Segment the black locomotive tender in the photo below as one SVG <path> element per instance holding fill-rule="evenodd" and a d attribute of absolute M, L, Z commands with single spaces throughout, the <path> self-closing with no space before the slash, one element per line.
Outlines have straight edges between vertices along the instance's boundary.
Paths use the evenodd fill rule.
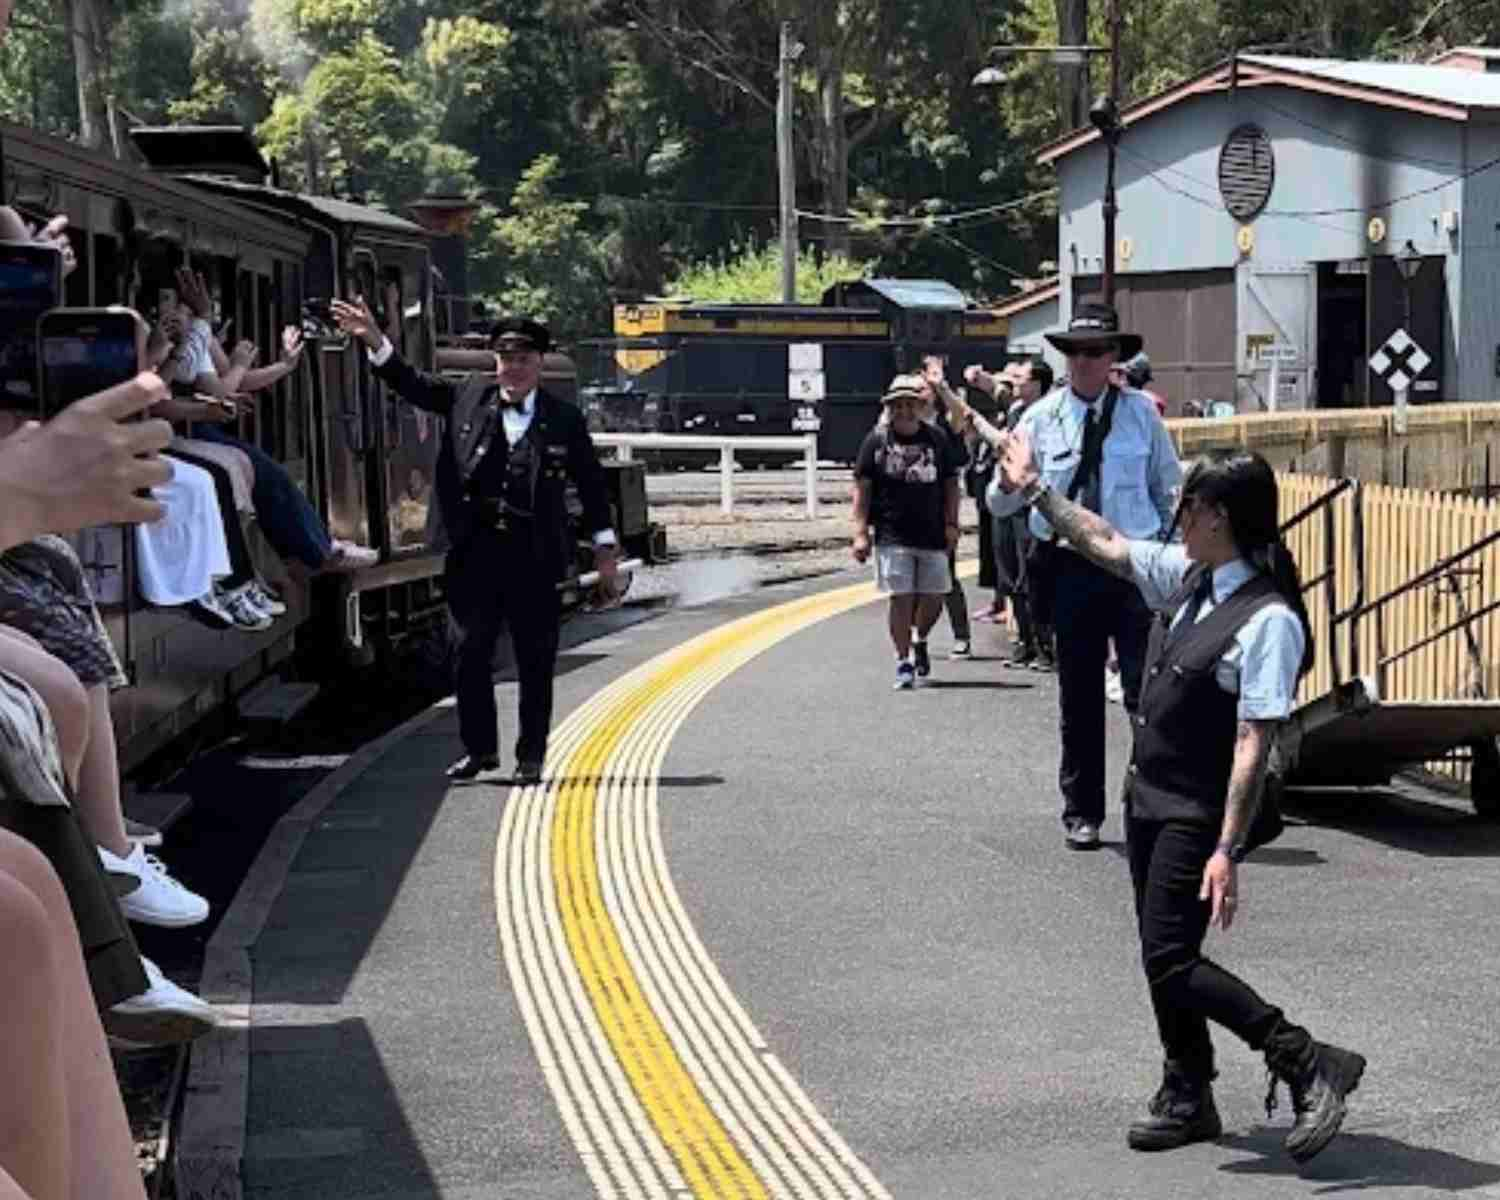
<path fill-rule="evenodd" d="M 76 540 L 100 597 L 102 613 L 132 681 L 112 701 L 123 772 L 133 771 L 157 750 L 298 658 L 301 678 L 375 660 L 404 639 L 440 628 L 445 619 L 440 555 L 430 549 L 436 518 L 433 476 L 442 430 L 437 420 L 397 401 L 375 378 L 363 353 L 327 321 L 330 297 L 364 294 L 407 359 L 427 370 L 493 369 L 493 357 L 473 354 L 463 286 L 463 240 L 441 202 L 416 209 L 426 226 L 361 204 L 283 191 L 247 133 L 236 127 L 136 129 L 130 134 L 143 167 L 3 122 L 3 200 L 34 220 L 66 213 L 79 265 L 65 283 L 68 306 L 150 305 L 136 293 L 141 267 L 188 264 L 206 276 L 221 320 L 233 320 L 232 338 L 249 337 L 274 356 L 283 325 L 300 323 L 309 342 L 301 364 L 252 410 L 240 413 L 238 433 L 283 463 L 323 517 L 332 535 L 376 548 L 380 564 L 352 575 L 290 581 L 252 523 L 246 534 L 262 573 L 281 582 L 288 613 L 265 632 L 211 630 L 177 609 L 153 609 L 137 599 L 129 533 L 117 527 L 87 531 Z M 647 519 L 643 473 L 638 464 L 607 463 L 607 476 L 624 555 L 649 560 L 663 548 Z M 578 576 L 592 564 L 586 539 L 582 539 L 565 601 L 581 599 Z M 548 363 L 547 379 L 567 396 L 572 380 L 565 359 Z"/>

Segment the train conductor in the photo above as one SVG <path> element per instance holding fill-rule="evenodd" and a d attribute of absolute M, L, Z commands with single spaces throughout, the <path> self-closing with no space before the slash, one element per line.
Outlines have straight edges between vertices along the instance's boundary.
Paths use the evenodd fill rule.
<path fill-rule="evenodd" d="M 338 326 L 366 343 L 377 376 L 410 404 L 449 419 L 436 470 L 437 501 L 450 542 L 445 565 L 445 588 L 457 635 L 457 707 L 465 755 L 447 769 L 447 777 L 461 781 L 498 768 L 498 732 L 491 660 L 502 626 L 508 626 L 519 676 L 519 730 L 514 781 L 535 784 L 541 777 L 553 706 L 553 676 L 559 640 L 560 608 L 557 587 L 571 559 L 565 491 L 568 478 L 576 485 L 602 586 L 611 595 L 617 588 L 617 557 L 604 476 L 582 413 L 539 388 L 543 356 L 551 344 L 548 329 L 532 319 L 509 318 L 497 323 L 490 342 L 498 363 L 495 376 L 475 374 L 460 383 L 418 371 L 400 357 L 362 298 L 353 303 L 331 302 Z"/>

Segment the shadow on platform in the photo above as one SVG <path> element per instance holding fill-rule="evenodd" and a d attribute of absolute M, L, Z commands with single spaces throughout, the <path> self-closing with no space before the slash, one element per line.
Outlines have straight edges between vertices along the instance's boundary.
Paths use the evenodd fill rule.
<path fill-rule="evenodd" d="M 1500 823 L 1487 822 L 1460 807 L 1457 798 L 1451 805 L 1424 800 L 1389 789 L 1371 788 L 1289 788 L 1282 803 L 1290 824 L 1301 823 L 1343 830 L 1391 847 L 1435 858 L 1500 857 Z"/>
<path fill-rule="evenodd" d="M 1371 1189 L 1409 1187 L 1433 1192 L 1460 1192 L 1500 1184 L 1500 1164 L 1484 1162 L 1445 1151 L 1411 1145 L 1401 1140 L 1380 1135 L 1356 1133 L 1341 1134 L 1313 1161 L 1299 1167 L 1287 1154 L 1282 1145 L 1287 1128 L 1262 1127 L 1247 1135 L 1228 1135 L 1217 1140 L 1217 1145 L 1259 1154 L 1261 1158 L 1242 1160 L 1222 1166 L 1219 1170 L 1236 1175 L 1293 1176 L 1323 1185 L 1318 1194 Z"/>

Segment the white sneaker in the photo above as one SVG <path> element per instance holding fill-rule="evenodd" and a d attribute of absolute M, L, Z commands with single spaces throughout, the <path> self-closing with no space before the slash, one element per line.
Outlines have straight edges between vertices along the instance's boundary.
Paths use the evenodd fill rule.
<path fill-rule="evenodd" d="M 233 627 L 235 623 L 234 617 L 227 608 L 225 598 L 216 587 L 191 602 L 190 606 L 196 610 L 213 626 L 224 629 Z"/>
<path fill-rule="evenodd" d="M 217 1014 L 211 1005 L 167 979 L 152 961 L 142 956 L 141 962 L 148 980 L 148 990 L 115 1005 L 100 1015 L 111 1045 L 118 1048 L 133 1049 L 182 1043 L 198 1038 L 214 1029 L 218 1023 Z"/>
<path fill-rule="evenodd" d="M 270 628 L 274 622 L 270 614 L 257 607 L 251 598 L 248 591 L 249 585 L 244 585 L 232 592 L 220 594 L 221 603 L 230 614 L 236 628 L 258 631 Z"/>
<path fill-rule="evenodd" d="M 324 569 L 334 571 L 354 571 L 376 565 L 380 559 L 377 550 L 341 540 L 335 540 L 332 544 L 332 553 Z"/>
<path fill-rule="evenodd" d="M 255 579 L 248 585 L 251 597 L 258 608 L 275 618 L 284 615 L 288 612 L 286 604 L 277 598 L 261 580 Z"/>
<path fill-rule="evenodd" d="M 136 886 L 118 898 L 126 919 L 145 924 L 168 928 L 177 928 L 195 925 L 205 920 L 210 912 L 207 901 L 189 890 L 170 876 L 164 864 L 154 856 L 147 855 L 142 844 L 134 844 L 128 858 L 121 858 L 102 846 L 97 849 L 108 874 L 135 879 Z"/>

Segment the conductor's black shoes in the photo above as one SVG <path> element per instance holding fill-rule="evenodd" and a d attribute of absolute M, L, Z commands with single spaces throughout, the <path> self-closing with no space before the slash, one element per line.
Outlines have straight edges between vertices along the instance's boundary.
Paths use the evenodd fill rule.
<path fill-rule="evenodd" d="M 1222 1134 L 1222 1124 L 1214 1102 L 1211 1082 L 1189 1078 L 1173 1062 L 1167 1061 L 1163 1083 L 1149 1104 L 1148 1113 L 1131 1124 L 1127 1137 L 1129 1147 L 1139 1151 L 1157 1151 L 1173 1149 L 1197 1142 L 1214 1140 Z"/>
<path fill-rule="evenodd" d="M 542 764 L 538 762 L 519 762 L 512 779 L 516 784 L 529 785 L 539 783 L 542 776 Z"/>
<path fill-rule="evenodd" d="M 498 757 L 490 755 L 478 756 L 466 755 L 455 762 L 446 769 L 446 777 L 453 780 L 468 780 L 477 777 L 481 772 L 496 770 L 499 766 Z"/>

